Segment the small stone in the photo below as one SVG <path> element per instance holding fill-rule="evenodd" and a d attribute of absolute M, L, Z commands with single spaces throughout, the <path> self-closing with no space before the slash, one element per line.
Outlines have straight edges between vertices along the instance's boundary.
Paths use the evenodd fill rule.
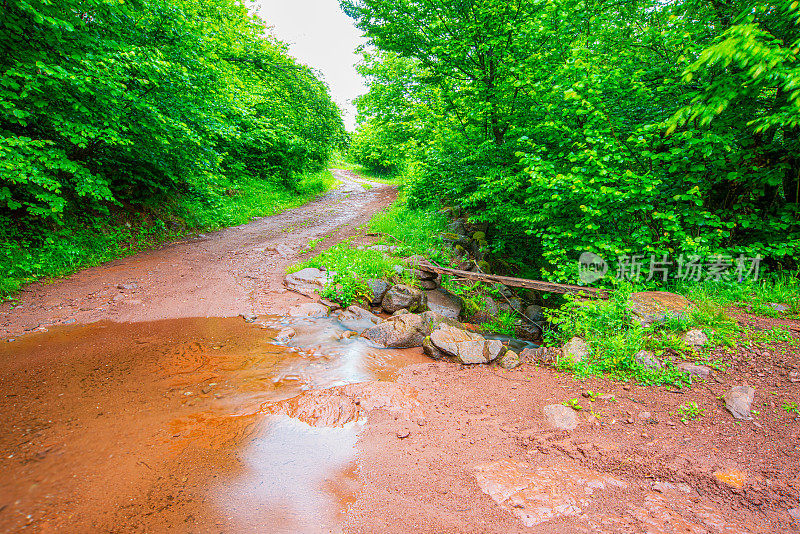
<path fill-rule="evenodd" d="M 711 373 L 711 368 L 706 366 L 692 364 L 687 362 L 683 362 L 675 366 L 680 370 L 686 372 L 692 376 L 705 379 L 709 377 Z"/>
<path fill-rule="evenodd" d="M 531 305 L 525 308 L 524 314 L 531 322 L 537 323 L 544 322 L 546 319 L 541 306 L 537 305 Z"/>
<path fill-rule="evenodd" d="M 791 508 L 793 509 L 788 509 L 787 511 L 791 519 L 795 521 L 800 523 L 800 508 Z"/>
<path fill-rule="evenodd" d="M 515 351 L 507 350 L 502 356 L 497 359 L 497 362 L 499 366 L 505 369 L 513 369 L 521 365 L 520 357 Z"/>
<path fill-rule="evenodd" d="M 714 472 L 714 476 L 718 482 L 729 486 L 736 489 L 742 489 L 748 478 L 747 474 L 736 469 L 726 469 L 724 470 L 719 470 Z"/>
<path fill-rule="evenodd" d="M 487 340 L 485 344 L 485 352 L 487 360 L 490 362 L 495 360 L 506 352 L 506 349 L 502 342 L 498 340 Z"/>
<path fill-rule="evenodd" d="M 403 428 L 399 430 L 396 433 L 397 438 L 402 439 L 404 439 L 410 436 L 411 432 L 409 428 Z"/>
<path fill-rule="evenodd" d="M 698 329 L 694 329 L 687 332 L 682 336 L 682 340 L 689 346 L 694 348 L 699 347 L 705 346 L 708 342 L 708 338 L 706 334 L 702 331 Z"/>
<path fill-rule="evenodd" d="M 790 307 L 784 304 L 778 303 L 768 303 L 769 306 L 775 311 L 779 313 L 786 313 L 790 311 Z"/>
<path fill-rule="evenodd" d="M 258 318 L 258 315 L 251 313 L 243 313 L 239 315 L 244 319 L 245 323 L 251 323 L 255 322 Z"/>
<path fill-rule="evenodd" d="M 315 303 L 304 303 L 289 309 L 288 314 L 290 317 L 303 318 L 319 318 L 329 316 L 329 308 L 321 303 Z"/>
<path fill-rule="evenodd" d="M 563 357 L 573 363 L 578 363 L 588 356 L 589 347 L 581 337 L 573 337 L 561 348 Z"/>
<path fill-rule="evenodd" d="M 557 430 L 574 430 L 578 425 L 578 418 L 575 411 L 571 408 L 560 404 L 555 404 L 542 407 L 542 411 L 548 424 L 553 428 Z"/>
<path fill-rule="evenodd" d="M 380 305 L 386 293 L 390 289 L 391 285 L 383 280 L 379 279 L 368 279 L 367 284 L 370 288 L 371 294 L 371 306 L 376 306 Z"/>
<path fill-rule="evenodd" d="M 746 385 L 741 386 L 736 386 L 730 389 L 724 396 L 725 406 L 737 420 L 751 420 L 751 406 L 754 399 L 755 389 Z"/>
<path fill-rule="evenodd" d="M 413 312 L 426 306 L 427 299 L 424 293 L 420 290 L 406 285 L 398 284 L 389 289 L 383 298 L 381 305 L 384 311 L 391 314 L 401 309 L 407 309 Z"/>
<path fill-rule="evenodd" d="M 800 374 L 797 370 L 793 370 L 788 373 L 789 382 L 796 383 L 800 382 Z"/>
<path fill-rule="evenodd" d="M 287 342 L 296 335 L 296 331 L 293 328 L 287 327 L 278 332 L 275 338 L 276 342 L 283 343 Z"/>
<path fill-rule="evenodd" d="M 644 368 L 648 370 L 659 370 L 663 368 L 663 364 L 653 353 L 649 351 L 642 350 L 637 352 L 634 358 L 636 363 Z"/>

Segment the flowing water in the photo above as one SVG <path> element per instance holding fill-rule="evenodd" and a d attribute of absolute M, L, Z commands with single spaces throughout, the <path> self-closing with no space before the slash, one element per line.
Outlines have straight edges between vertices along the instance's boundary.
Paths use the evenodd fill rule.
<path fill-rule="evenodd" d="M 335 532 L 358 489 L 356 442 L 364 417 L 358 397 L 366 394 L 355 383 L 391 380 L 396 369 L 425 359 L 413 351 L 377 350 L 359 338 L 342 338 L 345 328 L 332 318 L 299 321 L 291 325 L 297 333 L 290 342 L 276 342 L 276 333 L 288 325 L 277 317 L 247 325 L 241 318 L 196 318 L 125 324 L 105 322 L 85 326 L 59 327 L 0 344 L 0 531 L 77 532 L 107 531 L 178 532 Z M 384 390 L 385 398 L 399 395 L 397 390 Z"/>

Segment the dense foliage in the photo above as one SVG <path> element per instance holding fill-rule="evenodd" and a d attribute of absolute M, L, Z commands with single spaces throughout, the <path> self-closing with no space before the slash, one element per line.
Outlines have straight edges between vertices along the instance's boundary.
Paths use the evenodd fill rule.
<path fill-rule="evenodd" d="M 461 203 L 477 221 L 492 222 L 491 244 L 554 279 L 575 281 L 578 256 L 588 249 L 609 260 L 629 254 L 675 258 L 682 254 L 710 257 L 764 256 L 772 268 L 795 268 L 800 261 L 800 37 L 798 2 L 767 3 L 637 0 L 616 1 L 510 0 L 342 0 L 342 5 L 369 37 L 374 51 L 366 55 L 361 69 L 371 80 L 370 92 L 358 101 L 365 131 L 362 135 L 386 164 L 407 163 L 410 201 L 420 204 Z M 393 149 L 397 161 L 386 160 Z"/>
<path fill-rule="evenodd" d="M 42 244 L 58 228 L 85 226 L 114 206 L 161 205 L 165 198 L 184 198 L 214 208 L 217 199 L 235 195 L 254 180 L 277 191 L 293 191 L 302 172 L 320 170 L 343 135 L 342 119 L 325 86 L 311 70 L 287 56 L 285 46 L 266 35 L 265 25 L 236 0 L 2 0 L 0 14 L 0 249 L 8 258 Z"/>

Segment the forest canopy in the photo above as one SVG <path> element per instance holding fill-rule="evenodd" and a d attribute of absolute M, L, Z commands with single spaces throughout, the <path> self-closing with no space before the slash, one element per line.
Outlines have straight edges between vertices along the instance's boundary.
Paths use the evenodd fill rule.
<path fill-rule="evenodd" d="M 71 214 L 104 213 L 110 206 L 146 202 L 172 194 L 208 200 L 237 188 L 238 183 L 253 178 L 266 179 L 279 188 L 293 189 L 301 172 L 322 168 L 344 133 L 340 113 L 317 74 L 288 56 L 284 45 L 265 34 L 265 25 L 236 0 L 1 0 L 0 19 L 0 229 L 5 240 L 36 239 L 41 229 L 61 226 Z"/>
<path fill-rule="evenodd" d="M 476 221 L 490 222 L 494 251 L 555 280 L 577 281 L 577 257 L 586 250 L 612 259 L 629 253 L 669 258 L 684 254 L 723 258 L 762 256 L 771 269 L 796 268 L 800 265 L 800 30 L 798 2 L 711 2 L 696 0 L 565 1 L 557 0 L 342 0 L 342 6 L 371 40 L 359 70 L 369 79 L 370 91 L 358 100 L 360 123 L 354 155 L 365 165 L 404 169 L 411 205 L 459 204 Z"/>

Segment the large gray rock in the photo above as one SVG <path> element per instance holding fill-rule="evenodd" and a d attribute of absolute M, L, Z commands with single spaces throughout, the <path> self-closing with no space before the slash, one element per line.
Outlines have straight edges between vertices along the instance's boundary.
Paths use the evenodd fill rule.
<path fill-rule="evenodd" d="M 638 321 L 643 326 L 648 326 L 657 323 L 662 323 L 669 317 L 683 316 L 688 314 L 696 309 L 693 303 L 683 296 L 668 292 L 657 291 L 655 292 L 637 292 L 630 295 L 629 306 L 632 312 Z"/>
<path fill-rule="evenodd" d="M 371 292 L 371 305 L 375 306 L 379 306 L 388 290 L 390 289 L 391 285 L 385 281 L 380 279 L 371 279 L 366 280 Z"/>
<path fill-rule="evenodd" d="M 736 386 L 730 389 L 724 396 L 725 406 L 737 420 L 751 420 L 751 407 L 754 399 L 755 389 L 746 385 L 741 386 Z"/>
<path fill-rule="evenodd" d="M 445 317 L 453 319 L 458 319 L 463 309 L 463 305 L 460 298 L 445 290 L 441 289 L 426 291 L 427 305 L 429 309 Z"/>
<path fill-rule="evenodd" d="M 642 350 L 637 352 L 634 358 L 636 363 L 644 368 L 648 370 L 659 370 L 663 368 L 663 364 L 651 351 Z"/>
<path fill-rule="evenodd" d="M 694 329 L 687 332 L 682 336 L 682 340 L 690 347 L 702 347 L 708 343 L 708 338 L 706 334 L 702 331 L 698 329 Z"/>
<path fill-rule="evenodd" d="M 425 293 L 418 289 L 406 285 L 398 284 L 389 289 L 383 298 L 381 305 L 384 311 L 388 313 L 393 313 L 401 309 L 407 309 L 411 311 L 416 311 L 425 307 L 427 301 Z"/>
<path fill-rule="evenodd" d="M 494 340 L 487 340 L 478 334 L 444 324 L 430 334 L 430 340 L 433 346 L 464 364 L 485 364 L 500 356 L 504 348 L 501 342 Z"/>
<path fill-rule="evenodd" d="M 402 348 L 421 347 L 427 334 L 420 315 L 408 313 L 394 316 L 378 324 L 363 331 L 361 336 L 379 345 L 389 348 Z"/>
<path fill-rule="evenodd" d="M 337 319 L 343 326 L 349 330 L 360 332 L 381 322 L 381 318 L 358 306 L 352 305 L 338 315 Z"/>
<path fill-rule="evenodd" d="M 572 337 L 562 348 L 562 356 L 567 360 L 573 363 L 577 363 L 580 362 L 588 356 L 589 348 L 585 340 L 579 337 Z"/>
<path fill-rule="evenodd" d="M 546 405 L 542 409 L 546 421 L 553 429 L 560 430 L 573 430 L 579 425 L 578 417 L 573 409 L 560 404 Z"/>
<path fill-rule="evenodd" d="M 324 288 L 326 284 L 336 276 L 335 272 L 321 270 L 314 268 L 305 268 L 300 271 L 287 275 L 284 280 L 284 285 L 291 290 L 313 298 L 317 292 Z"/>
<path fill-rule="evenodd" d="M 490 296 L 487 295 L 483 297 L 484 309 L 485 312 L 492 316 L 496 316 L 499 311 L 498 306 L 495 300 Z"/>

